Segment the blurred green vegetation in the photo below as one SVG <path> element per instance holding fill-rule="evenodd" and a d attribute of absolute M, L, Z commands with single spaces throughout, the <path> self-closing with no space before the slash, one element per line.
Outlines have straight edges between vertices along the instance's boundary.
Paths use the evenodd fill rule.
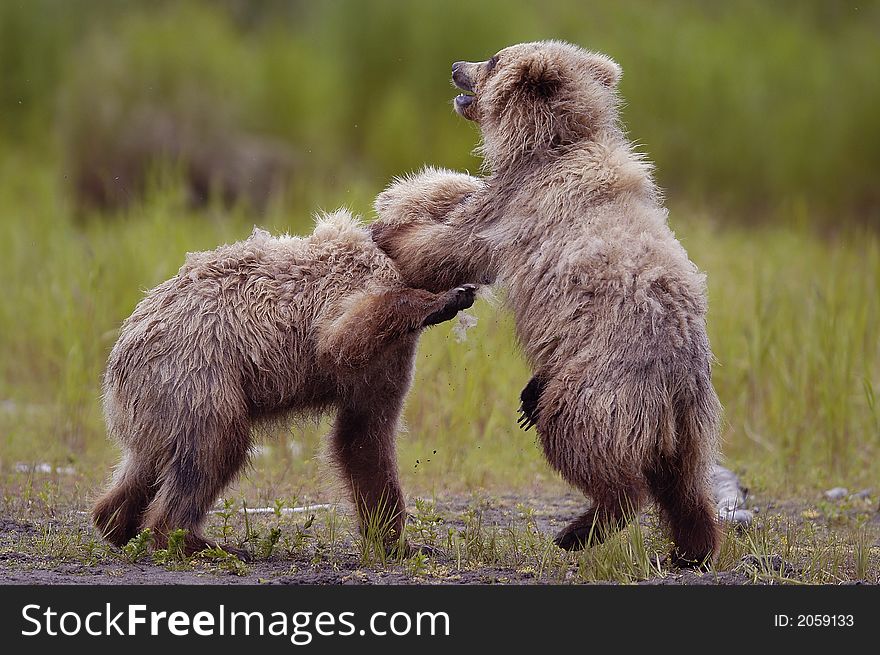
<path fill-rule="evenodd" d="M 880 477 L 880 353 L 876 331 L 880 318 L 880 184 L 880 86 L 877 81 L 879 7 L 877 3 L 763 2 L 463 2 L 182 2 L 31 0 L 0 2 L 0 278 L 0 472 L 23 462 L 69 463 L 91 483 L 103 479 L 116 453 L 106 440 L 100 410 L 100 375 L 120 324 L 145 290 L 175 273 L 188 252 L 247 237 L 255 222 L 276 232 L 308 233 L 313 211 L 346 205 L 369 217 L 372 198 L 392 177 L 427 163 L 475 171 L 476 130 L 451 112 L 448 68 L 455 59 L 483 59 L 511 42 L 560 37 L 610 54 L 622 64 L 626 125 L 654 162 L 673 208 L 671 222 L 694 260 L 709 273 L 711 338 L 718 361 L 714 379 L 726 409 L 725 454 L 753 488 L 778 493 L 827 485 L 869 486 Z M 479 324 L 460 345 L 442 325 L 424 336 L 400 447 L 400 464 L 408 489 L 432 490 L 545 486 L 556 481 L 533 438 L 514 425 L 519 392 L 529 375 L 512 338 L 509 317 L 486 303 L 478 304 Z M 284 194 L 259 213 L 214 203 L 194 212 L 181 184 L 153 179 L 153 191 L 115 216 L 76 212 L 70 191 L 79 167 L 101 160 L 105 175 L 134 151 L 122 148 L 143 134 L 141 109 L 170 115 L 189 140 L 211 144 L 238 134 L 263 135 L 295 151 L 297 166 Z M 299 495 L 323 475 L 315 457 L 325 425 L 281 431 L 255 470 L 272 493 Z"/>
<path fill-rule="evenodd" d="M 486 58 L 507 44 L 542 38 L 561 38 L 609 53 L 624 66 L 625 124 L 658 166 L 658 176 L 670 196 L 724 211 L 730 220 L 756 221 L 784 216 L 801 203 L 832 221 L 878 222 L 880 153 L 880 89 L 875 68 L 880 56 L 880 4 L 871 1 L 852 5 L 828 1 L 628 2 L 427 0 L 423 2 L 321 2 L 221 0 L 214 2 L 33 0 L 0 2 L 0 128 L 6 143 L 54 155 L 60 137 L 69 161 L 83 149 L 127 136 L 123 107 L 159 106 L 208 131 L 239 128 L 278 137 L 303 154 L 299 175 L 344 184 L 354 176 L 373 186 L 426 162 L 474 171 L 480 162 L 469 154 L 477 139 L 473 128 L 451 114 L 448 80 L 451 61 Z"/>

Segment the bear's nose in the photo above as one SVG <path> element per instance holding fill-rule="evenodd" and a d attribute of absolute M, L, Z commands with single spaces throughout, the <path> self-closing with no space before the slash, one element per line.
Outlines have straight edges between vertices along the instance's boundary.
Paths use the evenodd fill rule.
<path fill-rule="evenodd" d="M 466 62 L 460 61 L 452 63 L 452 74 L 455 75 L 458 71 L 465 63 Z"/>

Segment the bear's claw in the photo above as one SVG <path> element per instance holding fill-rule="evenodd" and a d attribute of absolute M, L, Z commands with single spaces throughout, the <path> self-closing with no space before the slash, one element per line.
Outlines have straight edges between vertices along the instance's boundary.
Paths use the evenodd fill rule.
<path fill-rule="evenodd" d="M 535 375 L 528 383 L 521 393 L 521 404 L 518 411 L 521 415 L 518 420 L 518 424 L 523 430 L 527 431 L 533 427 L 537 423 L 539 416 L 539 401 L 545 385 L 544 381 Z"/>

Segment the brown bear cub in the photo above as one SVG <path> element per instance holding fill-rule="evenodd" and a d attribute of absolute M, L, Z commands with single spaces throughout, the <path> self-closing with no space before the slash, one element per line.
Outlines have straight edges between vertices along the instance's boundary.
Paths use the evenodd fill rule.
<path fill-rule="evenodd" d="M 412 288 L 372 240 L 367 229 L 344 210 L 321 218 L 310 237 L 274 237 L 259 229 L 247 240 L 189 256 L 177 275 L 148 292 L 125 323 L 108 360 L 104 381 L 104 409 L 109 432 L 125 451 L 109 489 L 93 509 L 94 522 L 108 541 L 122 546 L 142 529 L 151 528 L 160 547 L 172 529 L 186 528 L 185 548 L 188 554 L 215 545 L 201 533 L 202 522 L 220 492 L 244 467 L 252 442 L 252 427 L 263 421 L 336 409 L 332 438 L 332 454 L 357 510 L 363 531 L 371 516 L 374 528 L 385 516 L 384 540 L 390 549 L 402 543 L 405 509 L 396 466 L 394 438 L 405 394 L 410 386 L 418 335 L 423 328 L 450 319 L 473 303 L 475 288 L 469 285 L 438 293 Z"/>
<path fill-rule="evenodd" d="M 393 183 L 375 202 L 381 220 L 373 225 L 374 238 L 414 286 L 436 290 L 470 282 L 498 281 L 516 318 L 516 333 L 535 375 L 522 394 L 525 427 L 535 424 L 549 463 L 592 500 L 592 507 L 558 534 L 556 544 L 570 550 L 598 542 L 627 523 L 649 496 L 658 503 L 675 545 L 670 561 L 683 566 L 701 565 L 716 556 L 720 539 L 707 476 L 716 455 L 721 408 L 710 379 L 711 354 L 705 324 L 707 307 L 705 280 L 667 225 L 667 216 L 649 164 L 629 143 L 619 119 L 617 85 L 622 70 L 609 58 L 560 41 L 513 45 L 482 63 L 457 62 L 453 67 L 453 82 L 465 92 L 454 99 L 457 113 L 479 124 L 488 174 L 484 179 L 433 169 Z"/>

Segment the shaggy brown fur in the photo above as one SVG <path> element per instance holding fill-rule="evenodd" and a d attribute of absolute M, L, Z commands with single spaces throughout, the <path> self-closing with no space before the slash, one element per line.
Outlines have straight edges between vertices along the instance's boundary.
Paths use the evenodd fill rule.
<path fill-rule="evenodd" d="M 378 249 L 363 226 L 343 210 L 323 218 L 309 238 L 273 237 L 259 229 L 247 240 L 189 256 L 177 275 L 149 292 L 126 321 L 109 358 L 104 381 L 104 409 L 109 430 L 125 451 L 109 490 L 92 511 L 96 525 L 110 542 L 121 546 L 143 528 L 151 528 L 161 546 L 171 529 L 187 529 L 186 550 L 191 553 L 212 545 L 199 529 L 211 504 L 245 464 L 252 443 L 251 428 L 255 423 L 292 413 L 311 414 L 332 408 L 338 410 L 332 436 L 333 455 L 363 524 L 369 516 L 388 518 L 387 545 L 394 545 L 403 532 L 404 504 L 396 467 L 394 438 L 403 401 L 409 386 L 418 334 L 423 327 L 447 320 L 474 302 L 474 287 L 468 286 L 438 293 L 408 287 L 389 258 Z"/>
<path fill-rule="evenodd" d="M 619 123 L 616 85 L 622 71 L 611 59 L 558 41 L 513 45 L 484 63 L 459 62 L 453 66 L 453 81 L 466 92 L 454 100 L 457 112 L 479 124 L 483 138 L 481 149 L 491 173 L 484 179 L 433 169 L 395 183 L 376 199 L 380 219 L 373 227 L 374 237 L 413 285 L 436 290 L 465 282 L 499 281 L 507 290 L 519 340 L 536 375 L 522 395 L 525 426 L 535 422 L 548 461 L 570 482 L 594 500 L 592 507 L 557 536 L 556 543 L 566 549 L 583 547 L 625 524 L 649 495 L 659 504 L 676 545 L 672 560 L 685 565 L 703 562 L 717 554 L 718 531 L 706 476 L 716 453 L 721 408 L 710 380 L 711 353 L 705 327 L 706 303 L 705 281 L 667 225 L 667 216 L 649 164 L 631 147 Z"/>

